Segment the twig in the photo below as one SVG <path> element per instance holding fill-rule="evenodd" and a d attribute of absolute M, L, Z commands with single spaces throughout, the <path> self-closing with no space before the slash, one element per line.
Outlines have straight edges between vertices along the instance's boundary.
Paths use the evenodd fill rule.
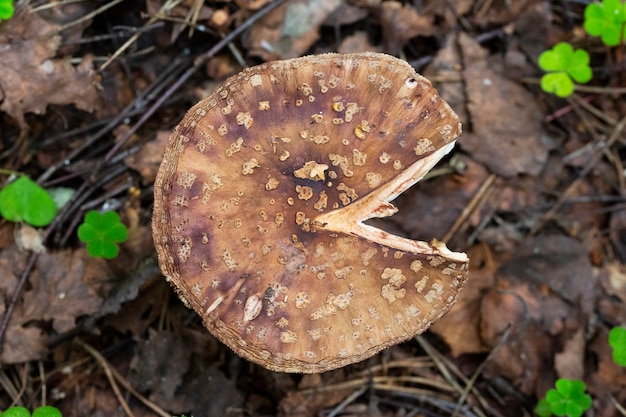
<path fill-rule="evenodd" d="M 430 345 L 423 336 L 419 335 L 414 338 L 416 339 L 420 345 L 434 362 L 436 367 L 444 378 L 454 389 L 458 393 L 462 395 L 464 389 L 454 377 L 453 374 L 463 382 L 466 386 L 468 382 L 467 378 L 457 368 Z M 489 408 L 487 402 L 472 385 L 471 390 L 474 394 L 479 404 L 485 409 Z M 484 412 L 475 405 L 471 405 L 473 412 L 482 417 L 485 417 Z"/>
<path fill-rule="evenodd" d="M 98 70 L 98 72 L 102 72 L 118 57 L 136 41 L 143 32 L 136 32 L 110 57 L 102 64 Z M 173 1 L 167 0 L 161 7 L 157 13 L 157 15 L 165 11 L 166 10 L 171 9 L 178 5 L 182 0 L 177 0 Z M 148 26 L 153 24 L 158 20 L 158 16 L 152 16 L 146 24 Z"/>
<path fill-rule="evenodd" d="M 21 379 L 21 385 L 19 391 L 15 393 L 15 388 L 9 380 L 8 376 L 3 372 L 0 378 L 2 386 L 5 390 L 11 397 L 12 401 L 8 408 L 10 408 L 16 405 L 21 404 L 20 402 L 21 398 L 25 392 L 28 378 L 28 372 L 29 364 L 24 362 L 23 367 L 23 375 Z"/>
<path fill-rule="evenodd" d="M 610 148 L 620 137 L 626 124 L 626 117 L 623 117 L 615 127 L 610 137 L 603 145 L 598 147 L 590 158 L 587 164 L 580 174 L 566 189 L 561 195 L 557 201 L 550 210 L 543 215 L 530 231 L 531 236 L 532 235 L 536 234 L 546 222 L 553 218 L 557 211 L 562 207 L 564 203 L 587 175 L 595 166 L 603 154 L 603 150 L 606 148 Z"/>
<path fill-rule="evenodd" d="M 110 2 L 87 14 L 79 18 L 60 27 L 55 30 L 45 34 L 44 36 L 51 36 L 60 33 L 60 32 L 85 21 L 91 19 L 101 13 L 116 5 L 125 0 L 114 0 Z"/>
<path fill-rule="evenodd" d="M 611 401 L 622 416 L 626 416 L 626 408 L 617 402 L 617 401 L 612 394 L 609 393 L 609 397 Z"/>
<path fill-rule="evenodd" d="M 38 254 L 34 252 L 32 252 L 29 258 L 26 266 L 14 290 L 10 301 L 0 323 L 0 354 L 4 347 L 4 342 L 10 319 L 27 280 L 35 264 Z"/>
<path fill-rule="evenodd" d="M 38 183 L 44 182 L 59 169 L 70 164 L 74 158 L 90 147 L 103 136 L 112 130 L 138 109 L 145 107 L 148 101 L 152 100 L 155 96 L 159 94 L 164 85 L 165 81 L 178 75 L 178 69 L 187 57 L 183 55 L 176 58 L 154 81 L 146 90 L 142 92 L 117 115 L 111 119 L 108 123 L 96 132 L 88 137 L 82 145 L 72 150 L 63 160 L 51 165 L 37 180 Z"/>
<path fill-rule="evenodd" d="M 626 94 L 626 88 L 610 87 L 587 86 L 583 85 L 575 84 L 574 91 L 589 93 L 605 94 L 618 95 Z M 523 77 L 518 80 L 523 83 L 539 85 L 540 83 L 540 79 L 536 78 Z"/>
<path fill-rule="evenodd" d="M 363 385 L 361 388 L 355 391 L 347 397 L 328 414 L 328 417 L 335 417 L 344 410 L 347 406 L 353 402 L 365 392 L 369 388 L 367 385 Z"/>
<path fill-rule="evenodd" d="M 510 333 L 511 327 L 511 323 L 509 323 L 498 343 L 498 345 L 493 349 L 491 351 L 487 357 L 478 367 L 472 376 L 467 383 L 465 388 L 461 396 L 458 401 L 454 411 L 450 417 L 455 417 L 465 402 L 478 377 L 482 372 L 487 363 L 499 352 L 506 342 Z"/>
<path fill-rule="evenodd" d="M 45 406 L 47 402 L 47 386 L 46 381 L 45 370 L 43 364 L 43 363 L 40 359 L 38 362 L 38 368 L 40 377 L 41 385 L 41 395 L 42 397 L 41 402 L 42 406 Z"/>
<path fill-rule="evenodd" d="M 618 122 L 613 117 L 597 108 L 589 104 L 590 98 L 586 97 L 587 98 L 583 98 L 573 93 L 572 98 L 575 103 L 593 115 L 598 119 L 602 120 L 609 125 L 613 126 Z"/>
<path fill-rule="evenodd" d="M 492 186 L 497 177 L 495 174 L 491 174 L 483 183 L 480 188 L 463 210 L 457 219 L 444 236 L 442 240 L 443 242 L 447 242 L 451 239 L 461 226 L 471 215 L 476 210 L 477 210 L 486 199 L 491 191 L 493 191 Z"/>
<path fill-rule="evenodd" d="M 82 347 L 90 353 L 98 362 L 103 369 L 112 388 L 116 397 L 127 415 L 131 417 L 134 417 L 134 414 L 125 400 L 119 388 L 113 375 L 113 371 L 111 367 L 104 357 L 98 352 L 94 348 L 87 344 L 79 341 Z"/>
<path fill-rule="evenodd" d="M 192 66 L 161 96 L 135 124 L 132 128 L 127 131 L 118 141 L 114 147 L 109 151 L 105 157 L 105 161 L 108 161 L 118 150 L 161 106 L 170 96 L 194 74 L 196 70 L 247 29 L 255 22 L 275 8 L 288 0 L 276 0 L 257 12 L 241 25 L 231 32 L 204 54 L 197 58 Z"/>
<path fill-rule="evenodd" d="M 88 351 L 101 365 L 107 374 L 107 377 L 114 382 L 117 381 L 125 389 L 145 405 L 161 417 L 170 417 L 172 416 L 163 409 L 147 399 L 134 389 L 108 362 L 99 352 L 89 345 L 79 340 L 80 345 Z M 112 383 L 114 390 L 117 385 Z"/>

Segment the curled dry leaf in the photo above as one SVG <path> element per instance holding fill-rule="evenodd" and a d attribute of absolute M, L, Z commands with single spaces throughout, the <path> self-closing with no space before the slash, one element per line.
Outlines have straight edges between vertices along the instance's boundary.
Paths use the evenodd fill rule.
<path fill-rule="evenodd" d="M 275 371 L 312 373 L 325 371 L 366 359 L 386 347 L 412 338 L 448 311 L 468 277 L 468 257 L 451 251 L 441 242 L 412 241 L 363 224 L 369 218 L 390 216 L 398 210 L 389 202 L 422 178 L 453 146 L 462 128 L 456 115 L 438 95 L 429 81 L 416 73 L 407 63 L 384 54 L 367 53 L 348 55 L 328 54 L 262 64 L 231 78 L 207 98 L 193 107 L 172 134 L 156 179 L 153 234 L 161 268 L 183 299 L 196 310 L 212 333 L 241 356 Z"/>

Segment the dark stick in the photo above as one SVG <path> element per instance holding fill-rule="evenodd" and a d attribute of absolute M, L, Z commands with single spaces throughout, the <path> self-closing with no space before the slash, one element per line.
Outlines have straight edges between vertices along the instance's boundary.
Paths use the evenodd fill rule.
<path fill-rule="evenodd" d="M 20 278 L 14 290 L 12 297 L 0 322 L 0 354 L 4 347 L 4 341 L 6 332 L 8 328 L 11 316 L 21 294 L 24 286 L 35 264 L 38 254 L 34 252 L 29 257 L 27 265 Z"/>
<path fill-rule="evenodd" d="M 160 107 L 179 87 L 189 79 L 198 68 L 211 58 L 248 28 L 255 22 L 269 12 L 287 1 L 288 0 L 276 0 L 265 7 L 251 17 L 244 23 L 231 32 L 204 54 L 197 58 L 192 66 L 162 95 L 134 125 L 116 144 L 106 155 L 104 159 L 107 162 L 119 149 Z"/>

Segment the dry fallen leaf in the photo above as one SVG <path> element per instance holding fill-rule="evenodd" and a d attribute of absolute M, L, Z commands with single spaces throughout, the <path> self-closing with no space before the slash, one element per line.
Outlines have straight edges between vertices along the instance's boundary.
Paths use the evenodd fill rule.
<path fill-rule="evenodd" d="M 23 113 L 31 112 L 43 114 L 48 104 L 74 104 L 81 110 L 92 111 L 98 107 L 100 96 L 97 88 L 96 75 L 92 69 L 92 56 L 86 55 L 78 66 L 74 66 L 67 58 L 54 58 L 62 40 L 60 34 L 51 35 L 61 26 L 47 22 L 29 8 L 25 7 L 0 27 L 0 108 L 16 120 L 22 129 L 27 128 Z"/>
<path fill-rule="evenodd" d="M 124 161 L 127 165 L 141 174 L 142 179 L 142 183 L 147 184 L 153 183 L 159 166 L 161 161 L 163 152 L 166 146 L 170 133 L 166 131 L 158 131 L 156 135 L 155 139 L 146 143 L 138 152 L 127 157 Z"/>
<path fill-rule="evenodd" d="M 249 49 L 249 55 L 261 57 L 264 61 L 291 58 L 303 55 L 319 38 L 319 28 L 332 13 L 339 7 L 343 0 L 292 0 L 276 8 L 253 24 L 242 40 L 245 47 Z"/>
<path fill-rule="evenodd" d="M 471 98 L 467 105 L 472 128 L 472 132 L 464 132 L 464 140 L 461 146 L 493 172 L 506 177 L 522 174 L 538 175 L 547 161 L 549 148 L 542 138 L 544 133 L 541 127 L 543 115 L 537 107 L 527 105 L 535 100 L 532 94 L 516 82 L 506 79 L 493 63 L 488 60 L 487 53 L 478 43 L 463 33 L 458 36 L 464 62 L 464 77 L 467 90 L 466 95 Z"/>
<path fill-rule="evenodd" d="M 14 363 L 42 359 L 47 352 L 48 334 L 35 324 L 39 322 L 49 321 L 56 332 L 61 333 L 74 329 L 77 317 L 94 314 L 102 302 L 102 294 L 107 294 L 111 280 L 111 273 L 103 259 L 95 259 L 89 256 L 84 249 L 73 251 L 69 250 L 43 253 L 38 256 L 35 268 L 29 277 L 29 286 L 24 293 L 21 301 L 12 314 L 11 323 L 6 336 L 7 343 L 0 357 L 1 363 Z M 21 252 L 13 246 L 0 252 L 0 294 L 5 300 L 9 299 L 23 270 L 28 253 Z"/>
<path fill-rule="evenodd" d="M 489 350 L 480 336 L 481 302 L 484 293 L 493 286 L 494 277 L 492 272 L 484 268 L 482 269 L 473 269 L 463 293 L 453 308 L 441 319 L 430 327 L 430 331 L 435 333 L 445 340 L 451 351 L 453 356 L 457 357 L 462 354 L 469 353 L 482 353 Z"/>
<path fill-rule="evenodd" d="M 435 30 L 433 23 L 433 16 L 420 15 L 414 6 L 410 5 L 404 5 L 396 1 L 387 1 L 382 3 L 380 10 L 380 14 L 381 26 L 383 31 L 384 49 L 387 53 L 396 54 L 401 51 L 409 40 L 417 36 L 430 36 L 434 34 Z"/>
<path fill-rule="evenodd" d="M 596 281 L 584 247 L 574 239 L 562 236 L 538 236 L 518 247 L 512 259 L 500 268 L 497 275 L 500 279 L 499 287 L 491 289 L 483 298 L 481 309 L 481 328 L 483 341 L 493 347 L 498 345 L 507 326 L 512 326 L 508 338 L 485 368 L 485 376 L 497 375 L 504 376 L 517 383 L 520 391 L 528 394 L 545 395 L 545 386 L 552 384 L 558 372 L 564 373 L 563 368 L 566 363 L 579 368 L 569 370 L 580 375 L 581 350 L 576 339 L 578 330 L 586 327 L 594 305 Z M 567 355 L 554 356 L 565 349 Z"/>

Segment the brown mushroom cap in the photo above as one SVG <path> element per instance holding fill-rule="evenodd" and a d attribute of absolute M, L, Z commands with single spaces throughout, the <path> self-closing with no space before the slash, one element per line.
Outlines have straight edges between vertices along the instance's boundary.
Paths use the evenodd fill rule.
<path fill-rule="evenodd" d="M 244 71 L 229 79 L 208 98 L 193 106 L 172 134 L 156 179 L 153 224 L 154 239 L 162 272 L 170 279 L 180 297 L 200 315 L 209 331 L 241 356 L 275 371 L 312 373 L 321 372 L 363 360 L 385 348 L 420 334 L 451 308 L 468 276 L 468 257 L 463 253 L 450 252 L 442 242 L 421 242 L 399 237 L 362 223 L 369 218 L 389 216 L 398 210 L 389 202 L 421 178 L 452 148 L 462 128 L 457 116 L 439 96 L 429 81 L 416 73 L 406 62 L 380 53 L 363 53 L 350 55 L 326 54 L 263 64 Z"/>

